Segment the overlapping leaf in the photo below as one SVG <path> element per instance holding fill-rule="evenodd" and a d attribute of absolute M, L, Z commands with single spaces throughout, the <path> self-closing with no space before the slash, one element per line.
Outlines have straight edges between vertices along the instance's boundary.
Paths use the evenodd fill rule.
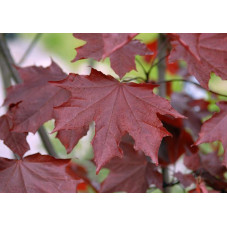
<path fill-rule="evenodd" d="M 217 140 L 222 142 L 225 151 L 224 158 L 224 165 L 227 166 L 227 136 L 226 132 L 227 118 L 227 103 L 225 102 L 220 102 L 217 104 L 220 108 L 220 112 L 219 113 L 215 113 L 212 118 L 206 121 L 203 125 L 200 133 L 199 138 L 196 143 L 198 145 L 202 143 L 209 142 L 217 141 Z"/>
<path fill-rule="evenodd" d="M 162 166 L 164 166 L 175 163 L 181 155 L 188 151 L 195 153 L 199 150 L 196 146 L 192 147 L 194 143 L 194 141 L 191 135 L 185 130 L 182 119 L 176 119 L 166 116 L 160 116 L 160 121 L 161 119 L 163 123 L 165 128 L 172 134 L 172 136 L 166 137 L 164 138 L 161 146 L 159 152 L 159 161 Z"/>
<path fill-rule="evenodd" d="M 194 183 L 196 183 L 196 181 L 193 175 L 191 174 L 183 174 L 180 172 L 175 173 L 174 175 L 180 182 L 185 188 L 188 187 Z"/>
<path fill-rule="evenodd" d="M 135 61 L 135 55 L 151 55 L 152 53 L 147 49 L 146 45 L 137 40 L 131 40 L 138 34 L 134 33 L 95 33 L 85 34 L 80 33 L 78 34 L 74 34 L 74 37 L 86 41 L 85 45 L 77 49 L 77 53 L 76 57 L 73 61 L 81 59 L 92 58 L 98 61 L 107 57 L 110 57 L 111 66 L 116 73 L 122 78 L 126 73 L 136 68 Z"/>
<path fill-rule="evenodd" d="M 89 126 L 87 125 L 85 126 L 80 128 L 69 130 L 61 130 L 58 132 L 56 137 L 58 138 L 65 147 L 67 151 L 67 153 L 70 153 L 81 138 L 86 135 L 89 128 Z"/>
<path fill-rule="evenodd" d="M 202 118 L 211 113 L 207 110 L 209 102 L 200 99 L 196 100 L 193 99 L 189 96 L 185 94 L 180 94 L 174 93 L 171 97 L 171 103 L 174 108 L 180 113 L 187 117 L 187 119 L 176 119 L 166 116 L 162 116 L 158 117 L 162 120 L 165 128 L 172 134 L 172 137 L 165 137 L 159 152 L 159 156 L 160 164 L 165 166 L 166 165 L 175 163 L 180 156 L 184 153 L 188 155 L 196 153 L 199 149 L 195 146 L 191 146 L 195 143 L 193 137 L 196 137 L 199 132 L 202 125 Z M 191 135 L 185 128 L 189 129 L 193 134 Z M 185 157 L 189 158 L 188 156 Z M 193 163 L 196 164 L 196 162 Z"/>
<path fill-rule="evenodd" d="M 218 152 L 215 151 L 208 154 L 200 154 L 198 153 L 189 155 L 188 157 L 187 154 L 184 158 L 184 162 L 186 166 L 194 172 L 198 177 L 198 179 L 200 179 L 215 190 L 217 191 L 221 191 L 226 192 L 227 190 L 227 182 L 224 175 L 226 171 L 227 170 L 225 166 L 223 166 L 219 155 L 218 157 Z M 199 185 L 198 181 L 197 184 Z"/>
<path fill-rule="evenodd" d="M 202 124 L 202 120 L 203 118 L 208 116 L 210 113 L 208 109 L 209 102 L 205 100 L 201 99 L 193 99 L 189 96 L 185 94 L 181 94 L 175 93 L 171 96 L 171 104 L 178 112 L 187 117 L 187 119 L 185 119 L 184 118 L 182 127 L 185 127 L 189 129 L 196 137 L 200 131 Z"/>
<path fill-rule="evenodd" d="M 143 151 L 146 155 L 151 157 L 154 162 L 158 164 L 158 158 L 157 156 L 160 143 L 163 137 L 169 135 L 157 116 L 157 113 L 164 115 L 170 115 L 176 118 L 183 117 L 173 109 L 167 100 L 155 95 L 151 90 L 156 86 L 149 84 L 121 83 L 110 76 L 106 76 L 100 72 L 93 69 L 90 76 L 82 76 L 71 74 L 64 80 L 60 82 L 53 82 L 55 85 L 70 91 L 72 95 L 68 102 L 55 109 L 56 126 L 54 131 L 65 130 L 80 130 L 84 127 L 88 127 L 91 122 L 95 121 L 96 134 L 93 141 L 93 145 L 95 156 L 95 160 L 98 170 L 112 158 L 116 156 L 122 156 L 122 153 L 118 145 L 119 145 L 122 136 L 127 132 L 135 139 L 135 149 Z"/>
<path fill-rule="evenodd" d="M 5 103 L 6 105 L 17 104 L 14 109 L 12 118 L 13 120 L 13 130 L 16 132 L 31 132 L 35 133 L 42 124 L 47 121 L 53 118 L 53 107 L 60 105 L 68 99 L 71 94 L 67 91 L 58 87 L 52 85 L 47 81 L 58 81 L 64 79 L 66 76 L 59 67 L 56 63 L 52 62 L 50 66 L 46 68 L 33 66 L 24 68 L 18 68 L 18 71 L 24 83 L 13 86 L 8 89 L 8 94 Z"/>
<path fill-rule="evenodd" d="M 0 192 L 25 193 L 25 192 L 34 193 L 34 192 L 38 193 L 45 192 L 53 193 L 62 192 L 64 193 L 69 192 L 76 192 L 76 188 L 77 184 L 83 181 L 67 168 L 68 163 L 69 165 L 70 160 L 59 160 L 54 158 L 50 156 L 44 155 L 36 154 L 34 155 L 25 157 L 23 160 L 15 160 L 3 158 L 0 158 Z"/>
<path fill-rule="evenodd" d="M 29 150 L 30 149 L 29 145 L 26 140 L 27 134 L 28 133 L 24 133 L 12 132 L 11 129 L 13 125 L 11 117 L 9 115 L 9 113 L 0 117 L 0 139 L 4 141 L 5 145 L 6 145 L 15 153 L 21 157 L 25 154 L 25 152 Z"/>
<path fill-rule="evenodd" d="M 155 184 L 158 188 L 162 189 L 162 173 L 158 172 L 157 167 L 153 164 L 148 162 L 145 156 L 140 152 L 135 151 L 133 148 L 133 140 L 129 136 L 125 136 L 123 140 L 120 145 L 121 148 L 124 152 L 124 157 L 121 159 L 118 157 L 112 159 L 105 167 L 110 169 L 110 173 L 107 178 L 103 183 L 101 187 L 101 192 L 117 192 L 121 191 L 139 193 L 146 192 L 150 184 Z"/>
<path fill-rule="evenodd" d="M 183 33 L 179 34 L 175 34 L 171 36 L 174 40 L 172 43 L 173 48 L 170 56 L 170 60 L 174 61 L 179 60 L 185 60 L 188 65 L 188 69 L 191 74 L 195 76 L 200 83 L 204 88 L 208 88 L 208 84 L 210 77 L 210 73 L 214 73 L 219 76 L 223 79 L 227 80 L 227 34 L 221 33 L 216 34 L 212 33 L 213 34 L 209 34 L 201 33 L 203 34 L 189 33 Z"/>

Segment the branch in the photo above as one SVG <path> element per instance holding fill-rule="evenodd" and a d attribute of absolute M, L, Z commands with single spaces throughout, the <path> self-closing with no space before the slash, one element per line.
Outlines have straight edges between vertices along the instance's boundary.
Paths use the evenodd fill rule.
<path fill-rule="evenodd" d="M 11 86 L 10 72 L 7 66 L 6 65 L 3 57 L 1 51 L 0 52 L 0 69 L 2 77 L 5 90 L 4 91 L 6 95 L 6 89 Z"/>
<path fill-rule="evenodd" d="M 176 185 L 180 183 L 181 182 L 177 181 L 175 182 L 167 183 L 163 184 L 163 188 L 171 187 L 172 186 Z"/>
<path fill-rule="evenodd" d="M 147 77 L 147 73 L 148 74 L 143 65 L 136 57 L 135 60 L 141 67 L 146 77 Z"/>
<path fill-rule="evenodd" d="M 158 70 L 158 81 L 162 81 L 165 80 L 166 64 L 166 62 L 161 60 L 166 57 L 166 51 L 167 51 L 165 43 L 166 43 L 166 35 L 161 33 L 160 32 L 158 39 L 158 43 L 159 51 L 158 55 L 159 63 L 157 64 Z M 166 185 L 168 185 L 170 180 L 169 177 L 169 173 L 167 168 L 163 167 L 162 169 L 163 179 L 163 186 Z M 161 83 L 159 88 L 158 93 L 161 97 L 165 98 L 166 96 L 166 85 L 165 83 Z M 166 193 L 170 192 L 169 191 L 169 188 L 167 187 L 163 187 L 163 191 Z M 162 145 L 160 148 L 160 149 L 164 149 Z"/>
<path fill-rule="evenodd" d="M 41 126 L 38 131 L 39 135 L 40 136 L 44 146 L 49 155 L 50 155 L 57 158 L 58 156 L 51 142 L 50 141 L 49 137 L 44 127 L 42 126 Z"/>
<path fill-rule="evenodd" d="M 122 80 L 122 82 L 130 82 L 136 80 L 140 80 L 144 83 L 145 83 L 145 79 L 141 77 L 133 77 L 135 78 L 131 78 Z"/>
<path fill-rule="evenodd" d="M 7 67 L 8 67 L 9 71 L 10 72 L 13 79 L 16 83 L 20 83 L 23 81 L 20 78 L 20 77 L 17 71 L 13 66 L 15 64 L 13 59 L 8 48 L 6 41 L 3 35 L 4 34 L 0 34 L 0 51 Z"/>
<path fill-rule="evenodd" d="M 22 81 L 17 70 L 13 67 L 15 64 L 10 52 L 3 34 L 0 34 L 0 51 L 5 63 L 8 68 L 9 72 L 13 79 L 17 84 L 22 82 Z M 38 132 L 45 147 L 49 155 L 56 157 L 57 157 L 57 153 L 55 151 L 43 126 L 42 125 L 38 131 Z"/>
<path fill-rule="evenodd" d="M 167 51 L 166 50 L 167 39 L 165 38 L 161 44 L 159 40 L 158 47 L 158 52 L 157 57 L 159 58 L 158 62 L 154 63 L 155 61 L 155 59 L 153 60 L 149 69 L 147 73 L 147 82 L 149 81 L 149 77 L 150 73 L 153 68 L 154 67 L 161 63 L 168 55 L 169 54 L 163 53 Z M 166 54 L 167 55 L 161 56 L 164 54 L 162 53 Z"/>
<path fill-rule="evenodd" d="M 215 95 L 220 96 L 227 97 L 227 95 L 222 94 L 215 92 L 211 90 L 208 90 L 203 87 L 199 84 L 195 82 L 189 80 L 183 79 L 174 79 L 170 80 L 165 80 L 157 82 L 157 84 L 162 84 L 176 82 L 181 82 L 190 83 L 202 89 Z"/>

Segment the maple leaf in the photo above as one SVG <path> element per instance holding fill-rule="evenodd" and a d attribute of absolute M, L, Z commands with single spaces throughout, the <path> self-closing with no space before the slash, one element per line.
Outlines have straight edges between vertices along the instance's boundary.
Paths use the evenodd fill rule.
<path fill-rule="evenodd" d="M 61 142 L 65 147 L 68 154 L 69 153 L 70 153 L 81 138 L 86 135 L 89 128 L 89 126 L 84 126 L 86 127 L 77 128 L 77 130 L 62 130 L 58 131 L 58 132 L 56 136 Z"/>
<path fill-rule="evenodd" d="M 227 182 L 223 179 L 218 178 L 206 171 L 201 171 L 200 174 L 203 179 L 206 183 L 208 185 L 214 189 L 219 191 L 224 192 L 226 193 L 227 191 Z"/>
<path fill-rule="evenodd" d="M 46 155 L 35 154 L 35 155 L 28 156 L 21 160 L 17 160 L 2 158 L 0 158 L 0 192 L 4 192 L 23 193 L 27 192 L 30 193 L 39 193 L 43 192 L 48 193 L 65 192 L 76 192 L 77 184 L 82 182 L 81 178 L 75 177 L 75 173 L 72 173 L 67 167 L 70 161 L 71 160 L 64 160 L 56 159 L 50 156 Z"/>
<path fill-rule="evenodd" d="M 54 131 L 65 130 L 80 129 L 83 127 L 88 127 L 91 122 L 95 121 L 96 132 L 93 141 L 93 145 L 95 156 L 95 161 L 97 165 L 97 171 L 112 158 L 116 156 L 122 156 L 121 151 L 118 146 L 122 136 L 128 132 L 135 141 L 135 149 L 143 151 L 146 155 L 151 157 L 154 162 L 158 164 L 158 149 L 162 138 L 169 134 L 163 126 L 157 115 L 158 113 L 162 115 L 170 115 L 176 118 L 184 117 L 173 109 L 168 101 L 154 94 L 152 89 L 157 86 L 149 84 L 122 83 L 110 76 L 107 76 L 100 72 L 92 69 L 90 76 L 80 76 L 75 74 L 71 74 L 65 80 L 51 83 L 70 91 L 72 96 L 68 101 L 59 107 L 55 108 L 55 127 Z"/>
<path fill-rule="evenodd" d="M 185 188 L 188 187 L 194 183 L 196 183 L 196 181 L 193 175 L 191 174 L 183 174 L 180 172 L 175 173 L 174 175 L 180 182 Z"/>
<path fill-rule="evenodd" d="M 223 166 L 217 151 L 216 151 L 206 154 L 200 154 L 198 153 L 190 155 L 185 155 L 184 159 L 184 163 L 187 167 L 187 168 L 191 169 L 208 185 L 214 189 L 220 191 L 226 192 L 227 188 L 227 183 L 225 179 L 224 174 L 226 172 L 226 168 L 227 167 Z"/>
<path fill-rule="evenodd" d="M 220 158 L 217 151 L 215 151 L 207 154 L 203 154 L 197 153 L 193 154 L 189 152 L 188 153 L 190 154 L 186 154 L 184 158 L 184 163 L 186 166 L 188 168 L 194 171 L 201 171 L 201 169 L 203 169 L 208 172 L 212 175 L 217 176 L 220 178 L 224 178 L 224 174 L 226 170 L 226 167 L 222 165 Z"/>
<path fill-rule="evenodd" d="M 134 33 L 92 33 L 88 34 L 84 33 L 80 33 L 78 34 L 73 34 L 75 38 L 81 39 L 87 42 L 84 46 L 77 48 L 77 54 L 75 58 L 72 62 L 81 59 L 92 58 L 98 61 L 107 57 L 110 57 L 111 66 L 117 75 L 121 78 L 128 72 L 136 68 L 135 61 L 135 55 L 151 55 L 152 53 L 147 49 L 146 45 L 137 40 L 131 40 L 138 34 Z"/>
<path fill-rule="evenodd" d="M 196 171 L 199 167 L 200 169 L 201 164 L 200 157 L 198 153 L 193 154 L 189 152 L 189 155 L 186 154 L 184 157 L 184 165 L 188 168 L 194 171 Z"/>
<path fill-rule="evenodd" d="M 165 128 L 172 134 L 172 137 L 165 137 L 159 152 L 159 157 L 160 163 L 163 167 L 169 164 L 175 163 L 180 156 L 184 153 L 186 153 L 184 159 L 186 167 L 188 164 L 192 169 L 194 164 L 196 169 L 198 163 L 194 157 L 192 162 L 190 161 L 191 159 L 189 156 L 198 152 L 198 147 L 192 145 L 194 144 L 194 140 L 190 133 L 188 133 L 185 129 L 186 126 L 188 128 L 197 135 L 200 130 L 202 123 L 202 118 L 208 115 L 210 113 L 207 109 L 209 102 L 200 99 L 196 100 L 193 99 L 189 96 L 185 94 L 173 94 L 171 98 L 171 103 L 174 108 L 180 113 L 187 117 L 187 119 L 176 119 L 169 117 L 163 116 L 158 117 L 162 120 Z"/>
<path fill-rule="evenodd" d="M 207 116 L 211 113 L 208 111 L 208 105 L 210 104 L 209 102 L 202 99 L 193 99 L 189 96 L 185 94 L 180 94 L 174 93 L 171 97 L 171 104 L 178 112 L 187 117 L 188 118 L 183 120 L 183 125 L 188 128 L 196 135 L 199 133 L 202 125 L 202 119 Z"/>
<path fill-rule="evenodd" d="M 105 167 L 110 169 L 110 173 L 101 186 L 101 192 L 116 192 L 123 191 L 131 193 L 141 193 L 145 192 L 149 188 L 149 184 L 154 184 L 158 187 L 162 189 L 162 174 L 157 171 L 157 167 L 153 164 L 148 162 L 144 154 L 138 152 L 133 149 L 133 140 L 129 136 L 125 136 L 122 140 L 120 146 L 124 152 L 124 157 L 121 159 L 118 157 L 113 158 Z"/>
<path fill-rule="evenodd" d="M 160 116 L 159 119 L 162 120 L 164 127 L 173 135 L 170 137 L 165 137 L 159 151 L 159 163 L 163 166 L 165 166 L 176 162 L 181 155 L 186 152 L 189 151 L 192 153 L 196 153 L 199 149 L 195 146 L 191 147 L 194 143 L 194 141 L 191 135 L 186 131 L 185 130 L 183 123 L 183 119 L 176 119 L 166 116 Z"/>
<path fill-rule="evenodd" d="M 171 43 L 173 47 L 169 59 L 172 61 L 181 60 L 185 60 L 188 65 L 188 70 L 191 74 L 195 76 L 196 78 L 204 88 L 208 89 L 208 84 L 210 77 L 210 73 L 214 73 L 220 77 L 225 80 L 227 79 L 227 34 L 210 34 L 183 33 L 179 34 L 173 34 L 170 36 L 174 39 Z"/>
<path fill-rule="evenodd" d="M 52 85 L 47 81 L 58 81 L 66 78 L 66 74 L 62 72 L 62 71 L 56 63 L 52 62 L 50 66 L 46 68 L 33 66 L 29 67 L 21 68 L 17 68 L 20 75 L 23 80 L 23 83 L 10 87 L 7 91 L 7 97 L 5 101 L 5 105 L 17 104 L 12 112 L 13 127 L 13 131 L 18 132 L 31 132 L 35 133 L 42 124 L 47 121 L 53 118 L 53 107 L 60 105 L 64 102 L 69 98 L 70 94 L 69 92 L 65 90 Z"/>
<path fill-rule="evenodd" d="M 226 167 L 222 165 L 220 158 L 220 156 L 218 156 L 218 152 L 216 151 L 206 154 L 200 154 L 201 164 L 202 165 L 201 168 L 202 168 L 208 172 L 212 175 L 214 176 L 218 176 L 220 178 L 224 179 L 224 174 L 226 171 Z"/>
<path fill-rule="evenodd" d="M 225 102 L 220 102 L 216 104 L 220 107 L 220 111 L 221 110 L 219 113 L 215 113 L 212 118 L 208 119 L 210 120 L 205 121 L 201 129 L 201 131 L 199 135 L 199 137 L 195 144 L 198 145 L 202 143 L 217 141 L 217 140 L 222 142 L 224 149 L 225 150 L 223 163 L 226 167 L 227 165 L 227 138 L 226 134 L 227 116 L 227 103 Z"/>
<path fill-rule="evenodd" d="M 0 117 L 0 139 L 4 141 L 4 144 L 10 148 L 13 152 L 17 154 L 21 157 L 23 157 L 24 153 L 30 149 L 29 145 L 26 140 L 27 134 L 28 133 L 24 133 L 12 132 L 11 129 L 13 125 L 12 120 L 10 117 L 10 113 L 7 114 Z"/>

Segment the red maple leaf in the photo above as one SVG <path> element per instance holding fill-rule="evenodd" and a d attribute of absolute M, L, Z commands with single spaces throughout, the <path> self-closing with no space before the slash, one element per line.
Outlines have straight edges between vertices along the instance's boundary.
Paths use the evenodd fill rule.
<path fill-rule="evenodd" d="M 188 71 L 197 78 L 197 79 L 204 88 L 208 89 L 208 84 L 210 77 L 210 73 L 212 72 L 219 76 L 223 79 L 227 80 L 227 34 L 221 34 L 223 33 L 215 34 L 210 34 L 183 33 L 179 34 L 172 34 L 171 37 L 173 40 L 171 43 L 173 47 L 170 56 L 171 61 L 181 60 L 185 60 L 188 65 Z"/>
<path fill-rule="evenodd" d="M 196 181 L 193 175 L 191 174 L 183 174 L 180 172 L 175 173 L 174 175 L 180 182 L 185 188 L 188 187 L 194 183 L 196 183 Z"/>
<path fill-rule="evenodd" d="M 89 128 L 89 127 L 87 124 L 86 126 L 77 128 L 73 130 L 59 130 L 56 136 L 61 142 L 65 147 L 68 154 L 69 153 L 70 153 L 76 145 L 81 138 L 86 135 Z"/>
<path fill-rule="evenodd" d="M 188 168 L 194 171 L 195 171 L 200 168 L 201 164 L 200 157 L 198 153 L 194 153 L 194 154 L 190 152 L 187 153 L 189 154 L 185 154 L 184 159 L 184 165 Z"/>
<path fill-rule="evenodd" d="M 210 104 L 209 102 L 202 99 L 193 99 L 189 96 L 185 94 L 174 93 L 171 97 L 171 104 L 178 112 L 187 117 L 187 119 L 184 119 L 183 122 L 184 127 L 188 128 L 196 135 L 199 133 L 202 125 L 202 118 L 207 117 L 210 113 L 208 110 L 208 105 Z"/>
<path fill-rule="evenodd" d="M 13 127 L 13 131 L 18 132 L 31 132 L 35 133 L 42 124 L 47 121 L 53 118 L 53 107 L 60 105 L 64 102 L 69 98 L 70 94 L 69 92 L 65 90 L 52 85 L 47 81 L 58 81 L 66 78 L 66 74 L 62 72 L 62 71 L 56 63 L 52 62 L 50 66 L 46 68 L 33 66 L 24 68 L 17 68 L 20 75 L 23 80 L 23 83 L 10 87 L 7 92 L 7 97 L 4 104 L 8 105 L 17 104 L 14 108 L 12 112 Z"/>
<path fill-rule="evenodd" d="M 203 180 L 206 184 L 216 190 L 226 192 L 227 188 L 227 183 L 225 179 L 224 173 L 226 172 L 226 168 L 227 167 L 223 166 L 217 151 L 216 151 L 206 154 L 198 153 L 189 155 L 185 155 L 184 160 L 184 164 Z"/>
<path fill-rule="evenodd" d="M 119 144 L 122 136 L 128 132 L 135 140 L 135 149 L 143 151 L 146 155 L 151 157 L 154 162 L 158 164 L 158 149 L 162 138 L 169 134 L 163 126 L 156 113 L 163 115 L 170 115 L 177 118 L 184 117 L 173 109 L 168 101 L 156 95 L 152 91 L 155 85 L 149 84 L 122 83 L 110 76 L 107 76 L 100 72 L 92 69 L 90 76 L 80 76 L 75 74 L 71 74 L 65 80 L 58 82 L 51 82 L 55 85 L 70 91 L 72 96 L 66 103 L 55 109 L 56 126 L 54 131 L 65 130 L 80 130 L 84 127 L 88 127 L 91 122 L 95 121 L 96 134 L 93 141 L 93 145 L 95 156 L 95 161 L 97 165 L 97 171 L 112 158 L 116 156 L 122 156 Z"/>
<path fill-rule="evenodd" d="M 124 152 L 124 156 L 122 159 L 118 157 L 113 158 L 105 167 L 110 169 L 110 173 L 101 186 L 101 192 L 116 192 L 123 191 L 131 193 L 143 193 L 148 189 L 150 184 L 154 184 L 162 190 L 162 174 L 158 171 L 156 166 L 148 161 L 143 153 L 135 151 L 133 148 L 133 140 L 129 136 L 125 136 L 122 140 L 120 147 Z"/>
<path fill-rule="evenodd" d="M 217 105 L 219 106 L 221 111 L 219 113 L 215 113 L 212 118 L 208 119 L 210 120 L 205 121 L 201 129 L 201 131 L 199 135 L 199 139 L 196 141 L 196 145 L 198 145 L 202 143 L 217 141 L 221 141 L 223 145 L 225 151 L 224 155 L 224 159 L 223 162 L 226 167 L 227 165 L 227 138 L 226 134 L 227 116 L 227 103 L 225 102 L 219 102 Z"/>
<path fill-rule="evenodd" d="M 137 40 L 131 40 L 138 34 L 134 33 L 88 33 L 90 34 L 82 33 L 74 34 L 74 37 L 80 39 L 84 40 L 87 42 L 83 47 L 76 48 L 78 52 L 73 62 L 80 59 L 92 58 L 98 61 L 107 57 L 110 57 L 111 66 L 116 73 L 122 78 L 126 73 L 136 68 L 135 61 L 135 55 L 151 55 L 152 53 L 147 49 L 146 45 Z"/>
<path fill-rule="evenodd" d="M 47 192 L 51 193 L 62 192 L 66 193 L 69 192 L 76 192 L 77 184 L 82 182 L 81 178 L 76 177 L 74 173 L 67 168 L 70 161 L 68 158 L 68 160 L 56 159 L 50 156 L 46 155 L 35 154 L 35 155 L 28 156 L 21 160 L 17 160 L 2 158 L 0 158 L 0 192 L 26 193 L 24 192 L 32 193 L 37 192 L 35 193 Z"/>
<path fill-rule="evenodd" d="M 159 163 L 163 166 L 164 166 L 175 163 L 181 155 L 188 151 L 188 150 L 192 153 L 196 153 L 199 149 L 195 146 L 191 147 L 194 143 L 194 141 L 192 137 L 185 129 L 183 125 L 183 120 L 181 119 L 176 119 L 165 116 L 160 116 L 159 118 L 161 119 L 163 123 L 165 128 L 173 135 L 171 136 L 166 137 L 163 139 L 163 143 L 159 151 Z M 163 148 L 162 150 L 162 146 L 164 146 Z"/>
<path fill-rule="evenodd" d="M 17 154 L 21 157 L 23 157 L 24 153 L 30 149 L 29 145 L 26 140 L 27 134 L 28 133 L 24 133 L 12 132 L 11 129 L 13 125 L 12 119 L 10 117 L 10 113 L 7 114 L 0 117 L 0 139 L 4 141 L 5 145 L 9 147 L 13 152 Z"/>

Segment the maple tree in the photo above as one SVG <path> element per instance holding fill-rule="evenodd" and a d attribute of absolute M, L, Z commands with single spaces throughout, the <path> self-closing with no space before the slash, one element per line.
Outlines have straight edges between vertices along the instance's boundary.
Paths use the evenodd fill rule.
<path fill-rule="evenodd" d="M 160 34 L 151 40 L 145 41 L 136 33 L 74 33 L 73 38 L 86 41 L 76 48 L 76 55 L 72 62 L 79 62 L 83 59 L 89 59 L 91 71 L 85 75 L 72 72 L 68 74 L 64 73 L 60 66 L 52 60 L 50 66 L 46 67 L 35 66 L 21 67 L 15 63 L 9 50 L 4 35 L 0 35 L 0 56 L 4 65 L 16 84 L 8 87 L 4 105 L 7 109 L 6 113 L 0 117 L 0 139 L 15 154 L 15 159 L 0 158 L 0 192 L 151 192 L 155 191 L 164 192 L 174 192 L 178 190 L 191 193 L 227 192 L 227 139 L 225 131 L 227 120 L 227 111 L 226 94 L 220 94 L 216 91 L 212 91 L 209 86 L 211 74 L 227 80 L 227 34 Z M 57 132 L 56 137 L 65 148 L 67 153 L 71 153 L 82 137 L 87 135 L 90 126 L 94 123 L 94 137 L 91 143 L 95 157 L 87 160 L 86 165 L 77 163 L 78 159 L 62 157 L 54 148 L 43 124 L 50 120 L 55 120 L 55 126 L 52 133 Z M 26 154 L 30 147 L 26 139 L 29 132 L 39 133 L 47 151 L 48 155 L 35 154 L 31 155 Z M 197 98 L 184 86 L 176 88 L 172 85 L 181 83 L 196 86 L 211 98 Z M 91 175 L 89 166 L 93 166 L 97 174 L 106 169 L 110 172 L 101 181 Z M 108 75 L 95 67 L 101 62 L 106 64 L 115 72 Z M 214 104 L 219 106 L 220 112 L 213 114 Z M 190 80 L 191 75 L 195 77 L 199 83 Z M 201 147 L 202 143 L 210 143 Z"/>

